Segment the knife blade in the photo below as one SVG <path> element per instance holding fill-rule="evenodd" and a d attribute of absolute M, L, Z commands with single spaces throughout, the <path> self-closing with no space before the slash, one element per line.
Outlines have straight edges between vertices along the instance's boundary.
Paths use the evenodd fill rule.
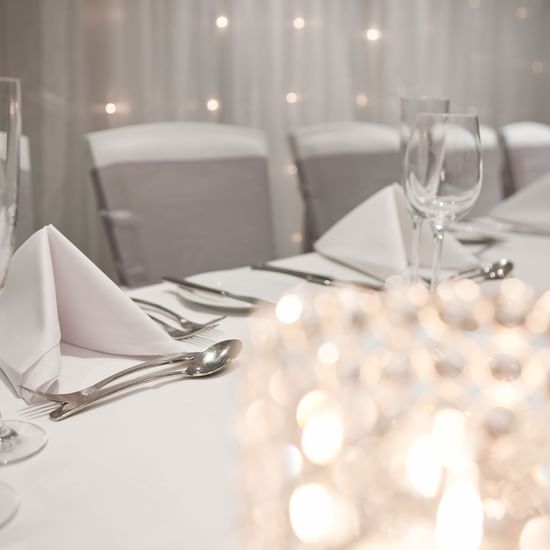
<path fill-rule="evenodd" d="M 257 306 L 272 306 L 276 304 L 270 301 L 255 297 L 242 295 L 218 288 L 199 284 L 184 278 L 180 278 L 169 276 L 164 276 L 163 280 L 173 283 L 187 289 L 196 290 L 244 302 Z"/>
<path fill-rule="evenodd" d="M 327 275 L 301 271 L 265 264 L 251 265 L 251 269 L 274 272 L 293 276 L 304 279 L 311 283 L 318 284 L 325 286 L 338 286 L 353 287 L 372 290 L 383 290 L 383 286 L 373 283 L 369 283 L 361 281 L 343 280 L 332 277 Z"/>

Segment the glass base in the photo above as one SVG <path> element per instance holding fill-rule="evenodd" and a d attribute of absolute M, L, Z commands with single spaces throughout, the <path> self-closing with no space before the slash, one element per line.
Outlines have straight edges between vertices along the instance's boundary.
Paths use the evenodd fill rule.
<path fill-rule="evenodd" d="M 13 517 L 17 511 L 19 504 L 15 491 L 9 486 L 3 483 L 0 483 L 0 528 L 9 522 Z"/>
<path fill-rule="evenodd" d="M 2 431 L 0 433 L 0 465 L 5 465 L 23 460 L 39 452 L 45 446 L 47 439 L 46 434 L 42 428 L 34 424 L 28 422 L 13 420 L 4 420 L 1 424 Z"/>

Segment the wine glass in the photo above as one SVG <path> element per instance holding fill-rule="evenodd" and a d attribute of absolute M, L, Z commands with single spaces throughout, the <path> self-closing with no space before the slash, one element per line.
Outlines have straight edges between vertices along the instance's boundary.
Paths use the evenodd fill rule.
<path fill-rule="evenodd" d="M 473 206 L 481 190 L 482 174 L 482 159 L 478 117 L 476 115 L 419 113 L 407 146 L 404 165 L 405 171 L 405 193 L 409 203 L 416 214 L 430 221 L 434 237 L 434 249 L 431 286 L 432 293 L 438 284 L 443 240 L 447 225 L 464 216 Z"/>
<path fill-rule="evenodd" d="M 450 100 L 445 98 L 435 98 L 424 96 L 419 97 L 401 97 L 401 104 L 400 131 L 400 149 L 402 168 L 402 184 L 405 188 L 405 156 L 408 142 L 417 117 L 419 113 L 448 113 L 450 108 Z M 422 216 L 408 203 L 412 224 L 412 235 L 410 255 L 410 279 L 414 282 L 418 281 L 420 247 L 421 241 Z"/>
<path fill-rule="evenodd" d="M 21 132 L 20 105 L 20 84 L 18 79 L 10 78 L 0 78 L 0 289 L 3 287 L 14 247 L 14 230 L 16 221 L 19 166 L 19 148 Z M 46 442 L 45 432 L 39 426 L 27 422 L 12 420 L 3 421 L 0 415 L 0 466 L 25 459 L 35 454 L 43 448 Z M 0 526 L 10 520 L 17 510 L 18 502 L 14 492 L 8 485 L 0 484 Z"/>

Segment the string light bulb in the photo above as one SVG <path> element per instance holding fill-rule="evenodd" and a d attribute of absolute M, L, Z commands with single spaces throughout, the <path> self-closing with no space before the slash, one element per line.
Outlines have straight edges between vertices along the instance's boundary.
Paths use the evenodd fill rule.
<path fill-rule="evenodd" d="M 381 32 L 379 29 L 375 28 L 370 28 L 365 31 L 365 38 L 370 41 L 376 41 L 380 39 L 381 37 Z"/>
<path fill-rule="evenodd" d="M 212 98 L 208 100 L 206 105 L 208 110 L 213 112 L 218 110 L 220 105 L 219 101 L 217 99 L 213 98 Z"/>
<path fill-rule="evenodd" d="M 515 14 L 518 19 L 526 19 L 528 15 L 528 11 L 526 7 L 524 6 L 520 6 L 515 10 Z"/>
<path fill-rule="evenodd" d="M 366 106 L 368 102 L 368 98 L 366 94 L 362 93 L 356 95 L 355 101 L 357 106 L 361 107 L 365 107 Z"/>
<path fill-rule="evenodd" d="M 117 109 L 117 105 L 114 103 L 110 102 L 105 104 L 105 112 L 110 115 L 116 113 Z"/>
<path fill-rule="evenodd" d="M 292 233 L 291 237 L 291 241 L 296 244 L 301 244 L 303 240 L 303 235 L 301 232 L 297 231 L 297 232 Z"/>
<path fill-rule="evenodd" d="M 217 17 L 216 22 L 216 26 L 221 29 L 223 29 L 227 27 L 229 23 L 229 21 L 227 17 L 222 15 L 222 16 Z"/>
<path fill-rule="evenodd" d="M 298 99 L 298 95 L 294 92 L 288 92 L 286 95 L 286 99 L 287 103 L 292 104 L 296 103 Z"/>
<path fill-rule="evenodd" d="M 296 17 L 293 21 L 293 25 L 295 29 L 300 30 L 304 28 L 305 26 L 305 22 L 304 18 L 300 17 Z"/>

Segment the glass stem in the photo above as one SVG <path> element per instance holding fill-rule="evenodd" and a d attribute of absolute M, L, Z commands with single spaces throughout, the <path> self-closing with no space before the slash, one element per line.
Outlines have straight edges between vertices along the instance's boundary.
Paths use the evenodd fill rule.
<path fill-rule="evenodd" d="M 444 228 L 441 224 L 433 223 L 434 244 L 433 257 L 432 271 L 432 275 L 430 289 L 432 293 L 435 293 L 437 286 L 439 282 L 441 262 L 443 241 L 444 235 Z"/>
<path fill-rule="evenodd" d="M 421 231 L 423 219 L 419 216 L 413 213 L 412 218 L 412 229 L 411 252 L 410 281 L 414 283 L 419 282 L 420 247 L 421 245 Z"/>

